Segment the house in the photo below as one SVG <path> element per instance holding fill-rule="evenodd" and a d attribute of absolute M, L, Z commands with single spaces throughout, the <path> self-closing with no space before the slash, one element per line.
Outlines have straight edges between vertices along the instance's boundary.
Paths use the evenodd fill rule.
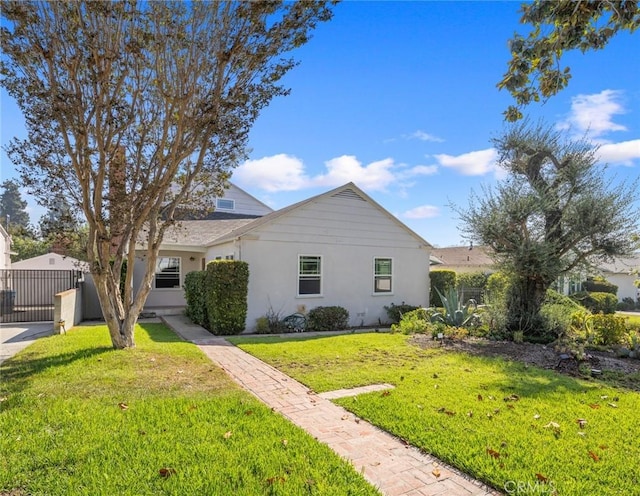
<path fill-rule="evenodd" d="M 11 269 L 11 237 L 2 225 L 0 223 L 0 269 Z"/>
<path fill-rule="evenodd" d="M 260 202 L 245 197 L 245 205 L 236 200 L 234 217 L 182 222 L 167 234 L 161 246 L 154 284 L 146 303 L 145 310 L 186 305 L 182 288 L 185 274 L 194 270 L 202 270 L 207 262 L 217 259 L 245 260 L 249 266 L 248 309 L 245 329 L 254 330 L 256 319 L 272 311 L 284 316 L 297 312 L 305 312 L 319 306 L 340 305 L 349 311 L 351 325 L 377 325 L 388 320 L 384 307 L 394 303 L 427 306 L 429 299 L 429 269 L 431 245 L 406 226 L 351 182 L 340 187 L 276 211 L 266 212 L 258 218 L 242 217 L 248 212 L 257 212 Z M 140 264 L 133 285 L 141 279 L 144 264 Z M 233 190 L 224 199 L 237 195 L 239 191 Z M 138 257 L 145 257 L 141 245 Z"/>
<path fill-rule="evenodd" d="M 640 288 L 636 287 L 635 282 L 640 279 L 640 252 L 633 256 L 627 257 L 619 257 L 608 263 L 599 263 L 599 272 L 607 281 L 618 286 L 617 298 L 620 302 L 625 298 L 630 298 L 634 301 L 640 300 Z"/>
<path fill-rule="evenodd" d="M 494 263 L 490 256 L 488 249 L 483 246 L 474 246 L 471 244 L 468 246 L 461 246 L 441 248 L 433 248 L 432 253 L 432 257 L 439 262 L 434 266 L 434 270 L 451 270 L 457 273 L 464 273 L 481 272 L 487 274 L 495 272 Z"/>
<path fill-rule="evenodd" d="M 69 256 L 65 256 L 52 252 L 13 263 L 11 268 L 17 270 L 79 270 L 83 272 L 89 272 L 89 264 Z"/>

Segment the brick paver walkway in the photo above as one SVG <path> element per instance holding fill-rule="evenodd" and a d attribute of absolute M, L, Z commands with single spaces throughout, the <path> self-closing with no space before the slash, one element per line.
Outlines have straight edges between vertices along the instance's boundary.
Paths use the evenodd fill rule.
<path fill-rule="evenodd" d="M 183 316 L 166 316 L 164 321 L 184 338 L 197 344 L 211 360 L 219 364 L 233 379 L 263 402 L 328 446 L 347 460 L 384 494 L 390 496 L 416 496 L 437 495 L 460 496 L 499 495 L 494 490 L 406 444 L 397 438 L 377 428 L 310 390 L 305 386 L 265 363 L 239 349 L 222 338 L 213 336 L 201 327 L 192 324 Z"/>

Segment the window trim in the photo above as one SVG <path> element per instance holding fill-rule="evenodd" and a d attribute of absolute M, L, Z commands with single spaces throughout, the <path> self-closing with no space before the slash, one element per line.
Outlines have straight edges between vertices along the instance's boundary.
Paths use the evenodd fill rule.
<path fill-rule="evenodd" d="M 216 210 L 235 210 L 235 201 L 234 199 L 222 198 L 216 198 Z M 221 202 L 231 202 L 231 207 L 223 207 L 218 204 Z"/>
<path fill-rule="evenodd" d="M 373 259 L 373 288 L 372 295 L 375 296 L 394 295 L 394 258 L 389 256 L 374 256 Z M 391 265 L 391 269 L 390 274 L 378 274 L 376 271 L 376 262 L 379 260 L 389 260 Z M 378 291 L 376 283 L 379 278 L 387 278 L 390 282 L 390 290 L 387 291 L 379 290 Z"/>
<path fill-rule="evenodd" d="M 297 260 L 296 283 L 296 298 L 312 298 L 323 297 L 323 272 L 324 268 L 323 257 L 322 255 L 314 254 L 298 254 Z M 303 257 L 311 257 L 318 258 L 320 266 L 319 274 L 313 274 L 313 276 L 317 276 L 319 279 L 319 293 L 308 294 L 306 293 L 300 293 L 300 284 L 301 278 L 304 274 L 301 274 L 301 261 Z"/>
<path fill-rule="evenodd" d="M 182 272 L 183 266 L 182 261 L 182 257 L 176 256 L 158 256 L 156 262 L 156 266 L 154 274 L 153 283 L 154 284 L 153 289 L 158 291 L 177 290 L 181 290 L 182 278 Z M 178 259 L 178 270 L 177 274 L 178 280 L 178 285 L 173 287 L 158 287 L 157 284 L 158 269 L 158 265 L 162 259 Z"/>

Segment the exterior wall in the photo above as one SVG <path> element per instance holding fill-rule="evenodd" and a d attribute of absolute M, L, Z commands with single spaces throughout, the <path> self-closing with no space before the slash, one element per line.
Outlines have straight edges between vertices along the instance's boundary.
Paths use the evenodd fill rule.
<path fill-rule="evenodd" d="M 181 259 L 180 272 L 180 288 L 166 288 L 156 289 L 153 285 L 145 304 L 145 309 L 156 307 L 172 307 L 176 306 L 181 307 L 186 305 L 183 288 L 185 275 L 189 272 L 193 271 L 202 270 L 203 264 L 203 253 L 172 250 L 160 250 L 158 257 L 178 257 Z M 140 286 L 143 278 L 145 267 L 145 262 L 142 256 L 137 256 L 134 271 L 133 285 L 136 292 Z"/>
<path fill-rule="evenodd" d="M 284 316 L 299 311 L 308 311 L 318 306 L 338 305 L 348 309 L 350 316 L 350 325 L 377 325 L 388 320 L 384 306 L 403 303 L 428 306 L 428 293 L 429 249 L 400 224 L 363 199 L 335 196 L 322 199 L 294 210 L 271 223 L 256 229 L 234 246 L 239 259 L 249 262 L 249 282 L 247 330 L 254 330 L 257 317 L 264 316 L 270 308 Z M 298 255 L 322 255 L 322 296 L 297 296 L 298 282 Z M 393 258 L 393 293 L 374 293 L 374 257 Z M 226 246 L 211 247 L 206 260 L 219 248 L 230 249 Z"/>
<path fill-rule="evenodd" d="M 0 224 L 0 269 L 11 269 L 10 248 L 11 248 L 10 237 L 4 228 Z"/>
<path fill-rule="evenodd" d="M 49 253 L 13 263 L 12 268 L 14 269 L 41 270 L 81 270 L 85 272 L 89 272 L 89 264 L 71 257 L 67 257 L 54 253 Z"/>
<path fill-rule="evenodd" d="M 230 213 L 263 216 L 273 211 L 272 209 L 233 184 L 231 184 L 229 189 L 225 190 L 224 196 L 222 198 L 229 200 L 234 200 L 235 204 L 233 210 L 227 209 L 216 208 L 217 211 Z"/>
<path fill-rule="evenodd" d="M 71 289 L 66 291 L 56 294 L 54 298 L 54 329 L 58 334 L 62 331 L 58 324 L 60 320 L 65 321 L 65 330 L 68 330 L 82 321 L 82 291 L 79 289 Z"/>
<path fill-rule="evenodd" d="M 640 288 L 637 288 L 634 284 L 634 282 L 639 276 L 624 274 L 605 274 L 604 276 L 607 281 L 618 286 L 617 296 L 619 301 L 626 297 L 632 298 L 635 302 L 640 296 Z"/>

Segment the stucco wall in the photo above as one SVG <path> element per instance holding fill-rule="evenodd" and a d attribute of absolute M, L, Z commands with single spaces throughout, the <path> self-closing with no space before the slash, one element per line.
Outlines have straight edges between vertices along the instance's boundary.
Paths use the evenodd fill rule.
<path fill-rule="evenodd" d="M 61 331 L 58 324 L 62 319 L 65 323 L 65 330 L 68 330 L 82 321 L 82 291 L 79 289 L 71 289 L 56 294 L 54 298 L 54 330 L 57 332 Z"/>
<path fill-rule="evenodd" d="M 632 298 L 635 302 L 637 300 L 639 289 L 634 285 L 634 281 L 638 278 L 634 275 L 622 274 L 609 274 L 604 276 L 607 281 L 618 286 L 617 296 L 619 301 L 626 297 Z"/>

